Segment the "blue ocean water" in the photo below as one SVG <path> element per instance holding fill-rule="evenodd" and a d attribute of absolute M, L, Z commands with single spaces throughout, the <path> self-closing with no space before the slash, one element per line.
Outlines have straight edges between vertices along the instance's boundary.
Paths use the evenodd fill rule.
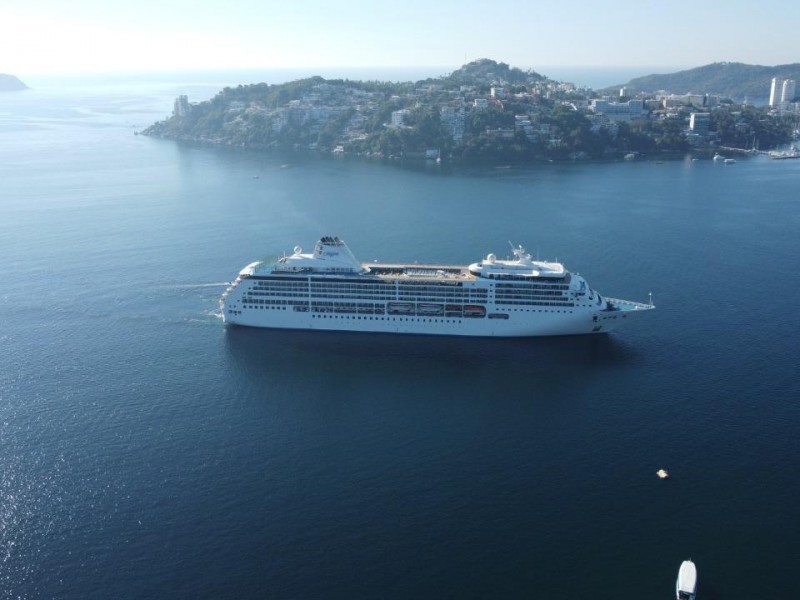
<path fill-rule="evenodd" d="M 302 160 L 179 145 L 132 134 L 169 113 L 174 96 L 211 97 L 216 86 L 161 81 L 40 89 L 0 97 L 0 590 L 6 598 L 419 598 L 670 597 L 680 562 L 691 557 L 699 568 L 700 598 L 797 598 L 798 449 L 798 319 L 792 294 L 799 288 L 800 161 L 739 160 L 733 165 L 696 161 L 547 165 L 505 169 L 391 165 L 343 160 Z M 517 340 L 482 340 L 228 329 L 220 322 L 217 299 L 242 265 L 314 241 L 320 234 L 340 234 L 362 260 L 471 262 L 491 251 L 503 254 L 509 239 L 579 272 L 604 295 L 645 301 L 651 291 L 658 309 L 610 336 Z M 661 467 L 673 474 L 665 483 L 654 474 Z"/>

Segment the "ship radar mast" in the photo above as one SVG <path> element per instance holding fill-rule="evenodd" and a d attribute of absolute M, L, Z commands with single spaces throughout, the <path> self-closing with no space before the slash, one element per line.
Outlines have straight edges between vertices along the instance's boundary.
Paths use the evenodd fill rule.
<path fill-rule="evenodd" d="M 522 265 L 527 265 L 529 266 L 533 264 L 531 256 L 525 249 L 522 245 L 513 246 L 515 245 L 509 241 L 513 254 L 517 260 L 518 263 Z"/>

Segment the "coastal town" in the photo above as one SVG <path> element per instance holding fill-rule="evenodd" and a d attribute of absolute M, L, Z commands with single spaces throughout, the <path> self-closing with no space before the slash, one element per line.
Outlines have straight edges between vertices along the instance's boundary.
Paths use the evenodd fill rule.
<path fill-rule="evenodd" d="M 548 78 L 533 71 L 524 71 L 485 58 L 468 64 L 446 76 L 413 83 L 368 82 L 311 78 L 278 85 L 259 84 L 226 88 L 208 102 L 192 104 L 186 95 L 176 99 L 172 116 L 146 129 L 142 134 L 171 139 L 255 149 L 273 149 L 382 158 L 477 161 L 581 160 L 649 156 L 682 155 L 689 151 L 713 153 L 720 148 L 736 151 L 764 152 L 790 144 L 797 136 L 800 113 L 795 80 L 775 77 L 763 86 L 766 102 L 757 103 L 708 91 L 645 90 L 627 86 L 598 90 Z"/>

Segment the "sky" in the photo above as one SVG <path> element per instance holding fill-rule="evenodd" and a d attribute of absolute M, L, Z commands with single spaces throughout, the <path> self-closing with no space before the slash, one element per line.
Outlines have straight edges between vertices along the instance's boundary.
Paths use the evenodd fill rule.
<path fill-rule="evenodd" d="M 196 0 L 0 0 L 0 72 L 15 75 L 277 68 L 442 66 L 451 71 L 476 58 L 491 58 L 521 68 L 541 71 L 544 66 L 606 68 L 648 66 L 689 68 L 722 61 L 767 65 L 800 62 L 797 25 L 800 21 L 800 1 L 774 0 L 768 4 L 738 0 L 715 3 L 680 0 L 638 0 L 625 2 L 512 0 L 405 0 L 391 3 L 377 0 L 229 0 L 225 2 Z"/>

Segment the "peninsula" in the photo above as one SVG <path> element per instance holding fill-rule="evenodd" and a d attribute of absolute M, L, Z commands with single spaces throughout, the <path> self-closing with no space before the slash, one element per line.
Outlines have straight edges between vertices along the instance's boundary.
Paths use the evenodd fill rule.
<path fill-rule="evenodd" d="M 718 145 L 765 149 L 789 142 L 797 124 L 789 103 L 780 108 L 737 105 L 727 97 L 707 92 L 675 94 L 669 92 L 619 89 L 614 96 L 549 78 L 534 71 L 524 71 L 490 59 L 480 59 L 440 78 L 400 83 L 370 81 L 330 80 L 314 77 L 277 85 L 258 84 L 226 88 L 207 102 L 191 103 L 185 95 L 176 99 L 172 116 L 141 132 L 152 137 L 246 148 L 341 154 L 383 158 L 421 158 L 460 161 L 523 162 L 541 160 L 611 159 L 626 156 L 682 155 L 693 147 L 710 151 Z"/>
<path fill-rule="evenodd" d="M 5 74 L 0 73 L 0 91 L 15 91 L 29 89 L 21 80 L 19 80 L 16 76 Z"/>

